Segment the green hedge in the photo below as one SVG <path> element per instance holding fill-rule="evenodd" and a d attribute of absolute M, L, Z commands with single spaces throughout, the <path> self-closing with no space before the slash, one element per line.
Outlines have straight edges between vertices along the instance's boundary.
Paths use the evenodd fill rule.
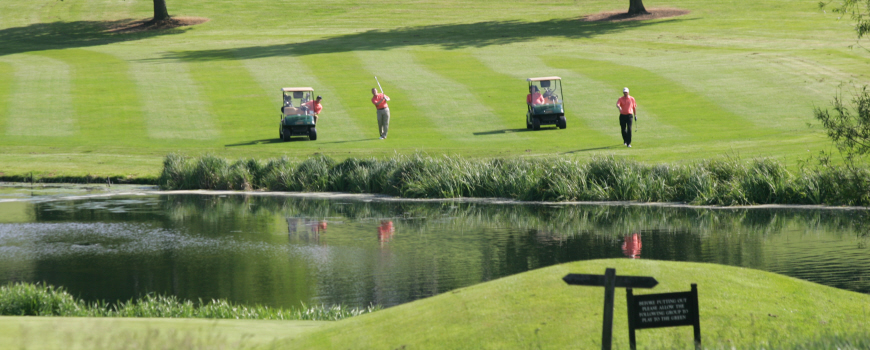
<path fill-rule="evenodd" d="M 88 303 L 71 295 L 62 288 L 37 284 L 23 283 L 11 283 L 0 288 L 0 316 L 55 316 L 78 317 L 137 317 L 241 319 L 290 320 L 337 320 L 379 310 L 376 305 L 365 308 L 347 308 L 339 305 L 331 306 L 316 306 L 308 307 L 304 305 L 296 309 L 284 309 L 258 305 L 252 306 L 237 305 L 222 299 L 205 302 L 180 301 L 174 296 L 150 295 L 137 299 L 111 304 L 101 302 Z"/>
<path fill-rule="evenodd" d="M 164 168 L 157 182 L 162 189 L 172 190 L 189 189 L 299 191 L 331 191 L 357 193 L 377 193 L 412 198 L 496 197 L 530 201 L 611 201 L 682 202 L 700 205 L 801 204 L 849 205 L 860 206 L 870 205 L 870 168 L 827 167 L 806 168 L 791 173 L 780 163 L 767 159 L 744 161 L 737 159 L 710 160 L 683 165 L 665 164 L 650 165 L 612 157 L 595 158 L 586 162 L 551 158 L 471 159 L 452 156 L 398 155 L 384 159 L 363 159 L 351 158 L 338 162 L 326 156 L 318 156 L 299 161 L 286 158 L 263 160 L 248 159 L 233 162 L 211 155 L 197 157 L 169 154 L 164 161 Z"/>

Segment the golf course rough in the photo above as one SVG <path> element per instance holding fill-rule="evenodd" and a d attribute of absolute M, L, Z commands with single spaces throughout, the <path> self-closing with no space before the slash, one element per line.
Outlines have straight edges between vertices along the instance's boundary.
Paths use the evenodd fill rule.
<path fill-rule="evenodd" d="M 699 2 L 680 0 L 647 4 L 648 9 L 666 8 L 680 16 L 636 21 L 593 21 L 591 15 L 621 10 L 626 5 L 603 0 L 526 2 L 485 0 L 469 3 L 444 0 L 420 3 L 333 0 L 299 12 L 271 1 L 253 0 L 244 3 L 196 1 L 168 2 L 170 14 L 179 18 L 200 18 L 196 25 L 156 30 L 117 30 L 153 15 L 150 1 L 87 0 L 75 1 L 6 1 L 0 4 L 0 113 L 0 175 L 79 176 L 154 178 L 160 170 L 162 157 L 171 152 L 193 155 L 208 153 L 232 159 L 252 157 L 302 159 L 318 154 L 336 158 L 420 153 L 488 158 L 551 155 L 571 159 L 609 155 L 653 163 L 695 161 L 728 154 L 748 159 L 773 157 L 792 169 L 800 160 L 831 146 L 820 128 L 811 126 L 814 106 L 826 106 L 842 82 L 847 87 L 865 84 L 869 52 L 849 49 L 855 37 L 849 22 L 819 10 L 813 1 L 762 0 L 738 6 L 725 0 Z M 281 87 L 312 86 L 325 99 L 316 142 L 279 142 L 276 126 Z M 528 132 L 524 127 L 526 77 L 561 75 L 569 129 Z M 632 150 L 621 146 L 614 102 L 626 85 L 638 100 L 638 128 Z M 376 75 L 391 98 L 391 138 L 378 141 L 374 111 L 368 98 Z"/>

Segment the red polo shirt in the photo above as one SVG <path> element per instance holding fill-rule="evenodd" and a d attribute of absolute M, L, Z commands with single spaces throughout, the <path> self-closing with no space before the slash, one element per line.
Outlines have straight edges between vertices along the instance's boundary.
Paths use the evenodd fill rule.
<path fill-rule="evenodd" d="M 636 109 L 636 104 L 635 99 L 631 96 L 623 96 L 618 99 L 617 105 L 620 110 L 620 114 L 626 115 L 630 114 L 634 114 Z"/>
<path fill-rule="evenodd" d="M 316 103 L 316 100 L 312 100 L 305 103 L 303 105 L 307 107 L 315 113 L 313 114 L 318 114 L 321 112 L 322 108 L 322 104 L 318 103 Z"/>
<path fill-rule="evenodd" d="M 540 92 L 535 92 L 527 95 L 527 104 L 537 105 L 542 104 L 546 101 Z"/>
<path fill-rule="evenodd" d="M 388 108 L 388 105 L 386 99 L 390 98 L 386 95 L 382 93 L 377 93 L 379 94 L 374 95 L 372 99 L 372 103 L 377 107 L 375 108 L 381 109 Z M 378 102 L 383 98 L 384 100 L 382 103 L 378 104 Z"/>

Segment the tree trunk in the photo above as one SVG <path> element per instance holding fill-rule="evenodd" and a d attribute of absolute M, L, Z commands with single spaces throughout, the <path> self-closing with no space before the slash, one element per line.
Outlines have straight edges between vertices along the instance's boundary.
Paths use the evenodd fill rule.
<path fill-rule="evenodd" d="M 166 20 L 170 18 L 166 5 L 165 0 L 153 0 L 154 6 L 154 17 L 152 22 L 156 22 Z"/>
<path fill-rule="evenodd" d="M 643 4 L 642 0 L 630 0 L 630 6 L 628 12 L 629 15 L 634 15 L 647 14 L 650 12 L 647 12 Z"/>

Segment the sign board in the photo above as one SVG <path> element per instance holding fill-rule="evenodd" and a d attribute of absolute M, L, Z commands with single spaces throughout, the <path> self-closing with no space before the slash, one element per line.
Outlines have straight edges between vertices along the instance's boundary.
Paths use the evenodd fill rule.
<path fill-rule="evenodd" d="M 628 310 L 629 332 L 630 349 L 636 349 L 635 330 L 639 329 L 682 326 L 693 326 L 696 349 L 700 349 L 701 340 L 700 335 L 700 324 L 696 284 L 692 284 L 691 291 L 685 292 L 639 295 L 634 295 L 631 289 L 626 289 L 626 294 Z"/>
<path fill-rule="evenodd" d="M 607 268 L 604 275 L 574 274 L 569 274 L 563 277 L 563 281 L 570 285 L 591 286 L 596 286 L 605 287 L 602 334 L 602 350 L 610 350 L 612 345 L 612 333 L 614 298 L 614 291 L 616 287 L 625 288 L 653 288 L 659 283 L 653 277 L 637 276 L 616 276 L 616 270 L 613 268 Z"/>
<path fill-rule="evenodd" d="M 615 276 L 614 287 L 623 288 L 654 288 L 658 283 L 656 279 L 652 277 L 638 276 Z M 575 274 L 569 274 L 563 277 L 563 281 L 570 285 L 595 286 L 605 286 L 605 275 Z"/>

